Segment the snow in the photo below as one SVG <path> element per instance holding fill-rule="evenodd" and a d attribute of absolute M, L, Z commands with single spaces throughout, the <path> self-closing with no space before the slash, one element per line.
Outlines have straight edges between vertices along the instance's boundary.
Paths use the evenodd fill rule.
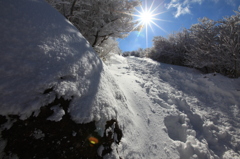
<path fill-rule="evenodd" d="M 42 0 L 13 0 L 11 1 L 0 1 L 0 28 L 1 32 L 0 45 L 0 104 L 0 115 L 4 116 L 13 115 L 19 115 L 21 119 L 25 119 L 33 114 L 37 117 L 41 107 L 53 102 L 55 98 L 61 98 L 72 100 L 68 109 L 72 119 L 78 123 L 87 123 L 91 121 L 96 121 L 97 131 L 103 137 L 106 121 L 116 119 L 123 132 L 123 137 L 119 145 L 112 144 L 113 152 L 104 156 L 104 158 L 148 158 L 155 159 L 178 158 L 182 159 L 205 158 L 213 159 L 224 158 L 240 158 L 240 97 L 240 79 L 232 79 L 216 74 L 202 74 L 196 70 L 188 68 L 159 63 L 149 59 L 132 57 L 125 58 L 114 54 L 107 66 L 100 60 L 89 44 L 72 24 L 67 21 L 64 17 Z M 47 120 L 60 121 L 66 112 L 57 105 L 52 107 L 53 113 Z M 37 139 L 42 139 L 45 135 L 42 131 L 37 129 L 32 135 Z M 8 121 L 0 130 L 11 127 L 14 122 L 7 117 Z M 0 140 L 0 156 L 7 141 Z M 103 147 L 99 146 L 99 155 L 103 151 Z M 113 132 L 114 126 L 106 131 Z M 72 135 L 76 137 L 77 133 L 73 131 Z"/>
<path fill-rule="evenodd" d="M 45 134 L 40 130 L 35 130 L 33 135 L 32 133 L 32 136 L 36 139 L 41 139 L 45 137 Z"/>
<path fill-rule="evenodd" d="M 86 123 L 94 120 L 98 122 L 99 132 L 102 133 L 106 121 L 116 117 L 117 111 L 116 106 L 124 106 L 120 100 L 115 97 L 121 98 L 121 93 L 119 93 L 116 85 L 107 71 L 105 66 L 88 43 L 75 27 L 54 9 L 42 0 L 15 0 L 13 1 L 0 1 L 0 28 L 1 32 L 0 45 L 0 53 L 1 57 L 0 62 L 0 90 L 1 94 L 0 99 L 0 115 L 5 116 L 10 114 L 15 115 L 19 115 L 21 119 L 27 119 L 33 112 L 36 117 L 41 107 L 50 103 L 56 98 L 72 99 L 69 111 L 73 120 L 79 123 Z M 57 116 L 53 117 L 57 122 L 64 113 L 60 111 Z"/>
<path fill-rule="evenodd" d="M 56 122 L 61 120 L 64 115 L 65 115 L 65 111 L 58 105 L 56 106 L 54 106 L 49 109 L 53 110 L 54 113 L 52 115 L 47 118 L 47 120 L 53 121 L 57 121 Z"/>
<path fill-rule="evenodd" d="M 129 109 L 129 112 L 125 112 L 124 117 L 119 118 L 120 123 L 124 123 L 124 137 L 121 142 L 118 150 L 123 158 L 179 158 L 183 159 L 194 158 L 240 158 L 240 132 L 239 128 L 240 118 L 239 114 L 240 100 L 240 79 L 232 79 L 216 74 L 203 74 L 194 69 L 160 63 L 144 58 L 114 56 L 109 64 L 109 68 L 126 97 Z"/>

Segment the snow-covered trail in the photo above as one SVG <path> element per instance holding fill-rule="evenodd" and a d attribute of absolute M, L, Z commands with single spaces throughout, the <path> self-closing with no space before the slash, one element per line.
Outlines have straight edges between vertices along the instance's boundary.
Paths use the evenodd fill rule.
<path fill-rule="evenodd" d="M 183 159 L 192 158 L 239 158 L 240 147 L 239 140 L 239 121 L 240 94 L 239 90 L 240 86 L 240 79 L 230 79 L 217 74 L 217 76 L 210 75 L 204 75 L 193 69 L 165 64 L 160 64 L 149 59 L 143 59 L 132 57 L 127 58 L 116 56 L 113 57 L 109 68 L 120 88 L 126 96 L 129 112 L 122 112 L 123 117 L 119 117 L 119 122 L 124 124 L 124 137 L 119 148 L 120 156 L 127 158 L 179 158 Z"/>
<path fill-rule="evenodd" d="M 126 96 L 126 100 L 129 107 L 129 111 L 128 116 L 124 119 L 130 118 L 130 120 L 124 121 L 122 122 L 126 123 L 124 127 L 124 134 L 127 134 L 122 140 L 120 148 L 124 158 L 177 158 L 178 151 L 174 150 L 174 145 L 168 137 L 165 131 L 164 126 L 164 112 L 161 107 L 154 107 L 150 99 L 145 92 L 145 91 L 141 86 L 142 79 L 136 76 L 134 71 L 130 67 L 125 58 L 118 58 L 109 68 L 115 78 L 116 82 L 119 84 L 120 88 Z M 121 124 L 121 118 L 119 118 L 120 122 Z"/>

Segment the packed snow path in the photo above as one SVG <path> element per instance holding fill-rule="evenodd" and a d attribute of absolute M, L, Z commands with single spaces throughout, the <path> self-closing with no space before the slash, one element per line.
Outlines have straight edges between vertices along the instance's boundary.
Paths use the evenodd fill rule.
<path fill-rule="evenodd" d="M 196 70 L 182 67 L 165 64 L 160 64 L 149 59 L 143 59 L 132 57 L 125 58 L 120 56 L 114 56 L 109 64 L 109 68 L 126 97 L 127 104 L 130 112 L 122 112 L 127 118 L 119 119 L 121 123 L 127 123 L 124 127 L 124 137 L 119 148 L 120 156 L 127 158 L 179 158 L 183 159 L 194 158 L 239 158 L 240 146 L 239 133 L 240 114 L 239 116 L 240 92 L 240 79 L 229 79 L 218 74 L 216 75 L 211 74 L 205 75 Z"/>

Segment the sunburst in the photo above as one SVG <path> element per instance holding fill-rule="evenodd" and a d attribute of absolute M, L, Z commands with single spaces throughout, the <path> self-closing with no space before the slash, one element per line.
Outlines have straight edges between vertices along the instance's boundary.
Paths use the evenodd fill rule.
<path fill-rule="evenodd" d="M 166 32 L 165 30 L 156 23 L 156 21 L 166 21 L 155 17 L 163 13 L 165 12 L 156 12 L 158 8 L 163 4 L 161 2 L 157 7 L 153 7 L 155 2 L 155 1 L 152 2 L 150 7 L 148 7 L 146 0 L 145 0 L 145 4 L 144 6 L 142 5 L 140 6 L 140 10 L 136 9 L 137 14 L 132 14 L 132 16 L 137 17 L 137 19 L 133 20 L 137 22 L 137 24 L 134 29 L 135 30 L 137 29 L 139 32 L 138 36 L 144 27 L 146 31 L 146 44 L 148 47 L 148 34 L 149 26 L 154 33 L 152 25 L 154 25 L 163 31 Z"/>

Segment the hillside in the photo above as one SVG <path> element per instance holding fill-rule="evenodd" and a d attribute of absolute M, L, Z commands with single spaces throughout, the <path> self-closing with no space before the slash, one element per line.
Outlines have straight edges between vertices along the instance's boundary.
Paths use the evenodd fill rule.
<path fill-rule="evenodd" d="M 223 158 L 227 159 L 240 157 L 240 131 L 239 127 L 240 119 L 239 113 L 240 101 L 240 79 L 230 79 L 219 74 L 204 74 L 194 69 L 155 62 L 149 59 L 132 57 L 125 58 L 120 56 L 113 56 L 109 68 L 126 97 L 127 103 L 130 111 L 126 113 L 126 118 L 130 116 L 129 124 L 124 127 L 124 137 L 122 143 L 122 150 L 124 158 L 175 158 L 188 159 L 197 158 L 201 159 L 212 158 Z"/>
<path fill-rule="evenodd" d="M 113 55 L 108 65 L 103 63 L 79 31 L 60 14 L 43 0 L 14 0 L 10 1 L 0 1 L 0 28 L 1 32 L 0 45 L 0 157 L 5 159 L 60 158 L 74 159 L 79 158 L 133 159 L 146 158 L 157 159 L 162 158 L 179 159 L 207 158 L 211 159 L 226 158 L 240 158 L 240 97 L 240 79 L 232 79 L 216 74 L 202 74 L 197 70 L 155 62 L 149 59 L 130 57 L 126 58 L 117 55 Z"/>

